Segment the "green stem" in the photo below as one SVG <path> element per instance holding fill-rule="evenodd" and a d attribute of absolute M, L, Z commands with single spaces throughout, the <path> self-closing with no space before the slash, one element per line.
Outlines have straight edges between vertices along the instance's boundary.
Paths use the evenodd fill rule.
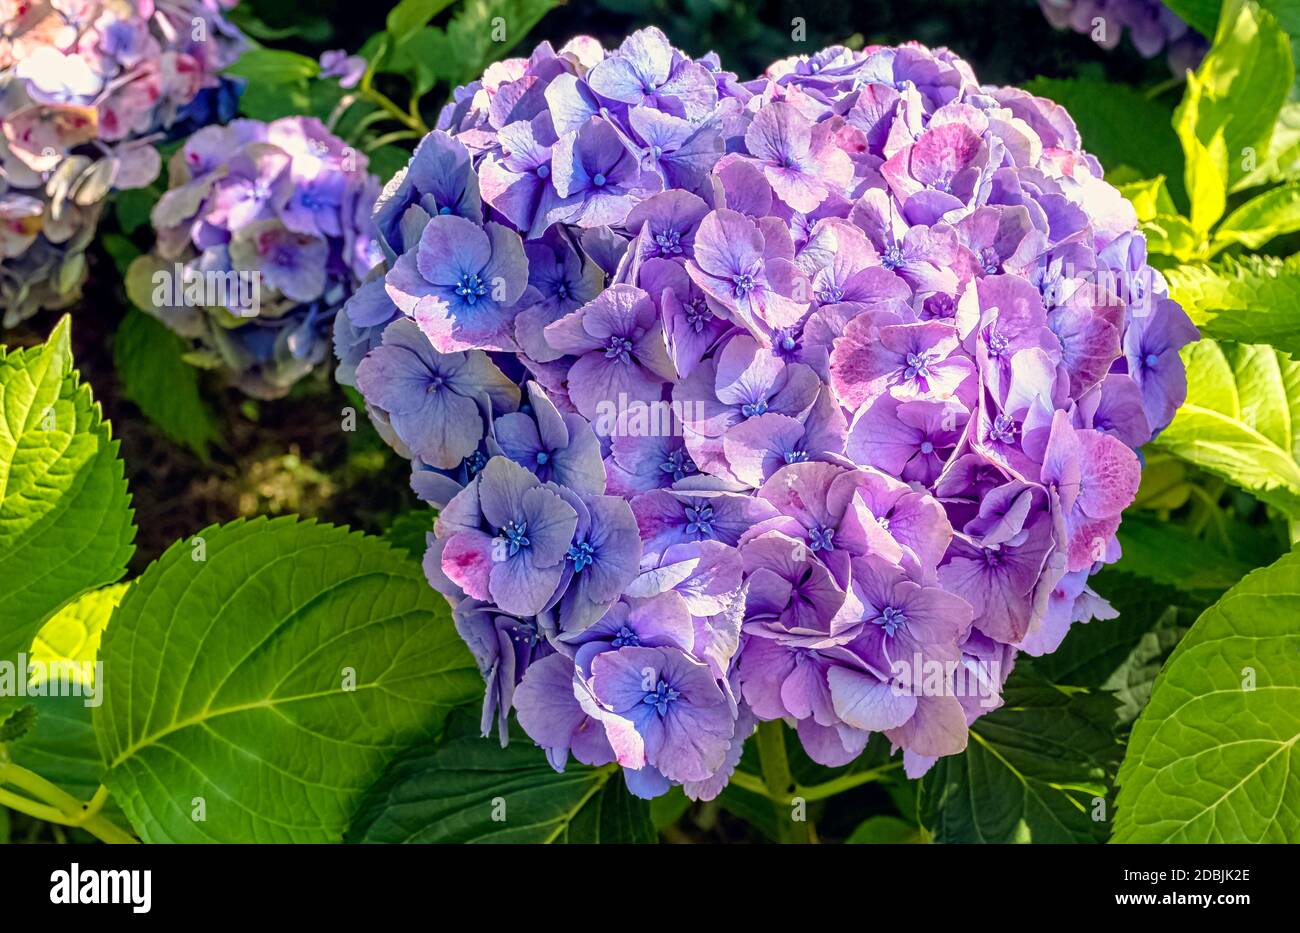
<path fill-rule="evenodd" d="M 758 750 L 764 785 L 773 804 L 779 843 L 786 844 L 811 842 L 811 827 L 806 818 L 807 814 L 802 812 L 803 820 L 794 820 L 793 798 L 797 796 L 795 782 L 789 768 L 785 745 L 784 725 L 779 719 L 760 723 L 757 730 Z"/>
<path fill-rule="evenodd" d="M 101 810 L 108 797 L 108 789 L 100 785 L 91 801 L 83 803 L 37 774 L 10 762 L 0 764 L 0 784 L 8 783 L 26 792 L 30 797 L 0 788 L 0 803 L 10 808 L 58 825 L 81 828 L 107 843 L 134 843 L 136 839 L 102 815 Z"/>
<path fill-rule="evenodd" d="M 902 762 L 893 762 L 876 768 L 864 771 L 849 773 L 816 785 L 796 787 L 796 795 L 803 797 L 808 803 L 829 798 L 867 783 L 874 782 L 884 775 L 901 767 Z"/>

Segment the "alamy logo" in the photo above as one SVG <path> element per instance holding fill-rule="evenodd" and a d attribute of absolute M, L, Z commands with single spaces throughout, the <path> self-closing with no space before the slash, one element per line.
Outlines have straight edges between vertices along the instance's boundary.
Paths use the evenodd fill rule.
<path fill-rule="evenodd" d="M 58 870 L 52 873 L 50 879 L 52 883 L 50 901 L 54 904 L 130 904 L 134 913 L 149 913 L 151 906 L 151 870 L 81 870 L 78 863 L 73 862 L 68 870 Z"/>
<path fill-rule="evenodd" d="M 151 281 L 154 288 L 151 298 L 155 308 L 206 307 L 224 307 L 237 317 L 258 317 L 261 305 L 261 271 L 204 271 L 176 263 L 173 270 L 159 269 L 153 273 Z"/>
<path fill-rule="evenodd" d="M 103 702 L 98 686 L 102 681 L 102 662 L 76 661 L 60 659 L 47 662 L 31 658 L 20 652 L 16 661 L 0 660 L 0 697 L 29 697 L 82 696 L 85 707 L 97 707 Z"/>

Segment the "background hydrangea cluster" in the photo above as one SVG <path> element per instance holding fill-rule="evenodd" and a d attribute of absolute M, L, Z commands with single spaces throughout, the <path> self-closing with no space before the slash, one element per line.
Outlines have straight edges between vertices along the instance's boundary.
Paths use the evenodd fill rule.
<path fill-rule="evenodd" d="M 167 135 L 178 137 L 222 114 L 221 99 L 231 93 L 217 74 L 239 57 L 246 40 L 222 15 L 237 0 L 0 0 L 0 308 L 6 328 L 45 308 L 65 307 L 76 299 L 85 274 L 84 251 L 94 235 L 108 191 L 150 185 L 162 166 L 154 145 Z"/>
<path fill-rule="evenodd" d="M 914 775 L 965 747 L 970 722 L 993 707 L 1016 654 L 1052 652 L 1071 624 L 1114 614 L 1086 585 L 1092 571 L 1119 558 L 1115 532 L 1140 480 L 1136 448 L 1165 426 L 1186 392 L 1178 349 L 1197 334 L 1147 260 L 1132 206 L 1107 182 L 1062 107 L 1013 88 L 980 87 L 967 64 L 945 49 L 836 47 L 773 64 L 762 78 L 743 83 L 710 55 L 694 61 L 647 28 L 608 53 L 589 37 L 497 65 L 459 93 L 375 208 L 385 265 L 351 299 L 335 328 L 340 380 L 358 386 L 383 434 L 413 462 L 413 488 L 440 511 L 424 564 L 431 583 L 454 602 L 456 621 L 488 681 L 482 726 L 505 737 L 509 709 L 559 769 L 567 759 L 621 765 L 633 792 L 650 797 L 676 784 L 705 799 L 724 787 L 756 720 L 786 719 L 816 762 L 844 765 L 882 731 Z"/>
<path fill-rule="evenodd" d="M 1142 57 L 1151 58 L 1165 50 L 1171 70 L 1178 75 L 1198 64 L 1209 47 L 1208 40 L 1190 28 L 1186 22 L 1159 0 L 1038 0 L 1044 14 L 1054 27 L 1091 35 L 1102 48 L 1114 49 L 1126 33 Z"/>
<path fill-rule="evenodd" d="M 151 211 L 157 238 L 153 253 L 135 260 L 128 278 L 137 303 L 193 344 L 189 361 L 218 370 L 246 393 L 261 398 L 279 397 L 329 355 L 330 337 L 337 311 L 381 258 L 371 216 L 380 185 L 367 170 L 367 158 L 332 134 L 316 118 L 288 117 L 273 121 L 237 120 L 226 126 L 207 126 L 190 137 L 169 163 L 169 189 Z M 238 287 L 240 302 L 205 303 L 167 286 L 175 282 L 224 282 L 230 294 Z"/>

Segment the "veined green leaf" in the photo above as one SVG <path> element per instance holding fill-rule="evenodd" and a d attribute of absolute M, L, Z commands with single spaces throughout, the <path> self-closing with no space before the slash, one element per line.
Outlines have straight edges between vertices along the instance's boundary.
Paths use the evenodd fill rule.
<path fill-rule="evenodd" d="M 226 74 L 247 79 L 251 86 L 267 86 L 290 85 L 318 76 L 321 65 L 314 59 L 292 51 L 266 48 L 250 48 L 233 64 L 226 69 Z"/>
<path fill-rule="evenodd" d="M 1115 842 L 1300 842 L 1300 803 L 1295 794 L 1295 775 L 1300 772 L 1300 627 L 1300 551 L 1293 551 L 1269 567 L 1253 572 L 1204 613 L 1178 645 L 1155 682 L 1150 701 L 1136 723 L 1119 778 Z"/>
<path fill-rule="evenodd" d="M 1132 202 L 1140 222 L 1153 221 L 1160 214 L 1173 215 L 1177 214 L 1177 209 L 1169 193 L 1165 176 L 1160 175 L 1152 179 L 1143 180 L 1116 186 L 1121 194 Z"/>
<path fill-rule="evenodd" d="M 1232 212 L 1215 231 L 1216 251 L 1234 243 L 1239 243 L 1250 249 L 1258 249 L 1275 237 L 1300 230 L 1300 183 L 1291 183 L 1270 190 L 1246 202 Z"/>
<path fill-rule="evenodd" d="M 1174 120 L 1189 163 L 1198 160 L 1193 138 L 1210 150 L 1216 134 L 1223 134 L 1229 188 L 1240 180 L 1268 156 L 1273 129 L 1295 75 L 1290 40 L 1274 16 L 1252 0 L 1228 0 L 1217 26 L 1212 47 L 1193 76 L 1189 75 L 1187 90 Z M 1194 188 L 1188 185 L 1195 209 Z"/>
<path fill-rule="evenodd" d="M 440 12 L 451 4 L 452 0 L 401 0 L 398 4 L 389 11 L 386 21 L 387 31 L 399 42 L 428 23 Z"/>
<path fill-rule="evenodd" d="M 1300 365 L 1269 347 L 1238 344 L 1220 344 L 1204 338 L 1183 349 L 1189 395 L 1170 426 L 1153 442 L 1158 448 L 1174 454 L 1242 488 L 1290 516 L 1300 516 L 1300 372 Z"/>
<path fill-rule="evenodd" d="M 1094 800 L 1105 797 L 1119 752 L 1114 736 L 1114 700 L 1105 694 L 1057 687 L 1040 678 L 1027 660 L 1020 660 L 1004 690 L 1004 705 L 971 724 L 969 745 L 964 753 L 939 759 L 922 781 L 921 816 L 936 842 L 1093 842 L 1105 837 L 1108 821 L 1093 818 L 1094 809 L 1104 817 L 1106 809 Z"/>
<path fill-rule="evenodd" d="M 551 769 L 542 751 L 518 735 L 507 749 L 477 735 L 465 735 L 413 749 L 397 760 L 366 797 L 348 833 L 348 841 L 364 843 L 650 843 L 657 838 L 647 802 L 631 796 L 616 766 L 594 768 L 571 762 L 562 774 Z"/>
<path fill-rule="evenodd" d="M 1181 304 L 1194 322 L 1207 336 L 1244 343 L 1266 343 L 1291 354 L 1300 353 L 1300 256 L 1283 260 L 1262 256 L 1248 256 L 1241 259 L 1230 258 L 1216 265 L 1194 264 L 1179 266 L 1165 271 L 1171 296 Z"/>
<path fill-rule="evenodd" d="M 1149 253 L 1171 256 L 1182 261 L 1189 261 L 1199 254 L 1203 237 L 1193 227 L 1190 221 L 1180 215 L 1159 213 L 1152 220 L 1142 223 L 1141 229 L 1146 237 Z"/>
<path fill-rule="evenodd" d="M 357 801 L 398 751 L 437 730 L 448 710 L 481 694 L 483 686 L 471 657 L 455 631 L 446 601 L 429 587 L 418 565 L 382 542 L 348 530 L 288 518 L 216 525 L 174 545 L 135 582 L 119 607 L 103 640 L 104 699 L 93 715 L 107 784 L 143 840 L 154 842 L 338 842 Z"/>
<path fill-rule="evenodd" d="M 92 591 L 59 611 L 41 630 L 33 644 L 30 663 L 44 665 L 45 677 L 33 676 L 32 685 L 57 677 L 60 683 L 77 685 L 70 691 L 43 690 L 44 695 L 27 697 L 37 715 L 33 729 L 8 747 L 14 762 L 46 778 L 76 798 L 88 799 L 100 785 L 103 769 L 92 725 L 92 711 L 101 696 L 102 682 L 96 690 L 94 665 L 102 633 L 130 584 L 124 583 Z M 109 813 L 119 825 L 127 825 L 118 808 L 110 803 Z M 49 665 L 61 664 L 55 673 Z"/>
<path fill-rule="evenodd" d="M 206 459 L 210 445 L 221 439 L 217 423 L 200 392 L 198 370 L 183 361 L 186 343 L 153 317 L 136 309 L 131 309 L 124 318 L 114 338 L 114 361 L 122 386 L 122 393 L 129 399 L 170 438 L 184 444 Z"/>
<path fill-rule="evenodd" d="M 41 625 L 65 604 L 91 589 L 115 582 L 124 572 L 133 550 L 135 528 L 118 448 L 88 386 L 81 383 L 72 367 L 69 319 L 62 319 L 44 346 L 0 353 L 0 581 L 0 661 L 28 651 Z"/>

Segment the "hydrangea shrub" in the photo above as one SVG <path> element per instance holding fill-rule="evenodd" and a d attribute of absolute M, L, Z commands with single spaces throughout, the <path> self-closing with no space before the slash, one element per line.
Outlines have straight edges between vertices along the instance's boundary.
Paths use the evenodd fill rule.
<path fill-rule="evenodd" d="M 129 274 L 137 303 L 192 343 L 191 361 L 217 370 L 247 393 L 262 398 L 278 397 L 328 356 L 334 315 L 381 258 L 370 217 L 379 189 L 378 179 L 367 171 L 367 158 L 328 131 L 317 118 L 287 117 L 268 123 L 247 119 L 199 130 L 174 154 L 169 165 L 169 188 L 150 213 L 157 237 L 153 253 L 136 260 Z"/>
<path fill-rule="evenodd" d="M 1197 333 L 1148 262 L 1133 207 L 1108 183 L 1062 107 L 1013 88 L 984 87 L 954 53 L 920 47 L 837 49 L 776 62 L 760 79 L 741 81 L 710 55 L 695 61 L 646 28 L 609 52 L 587 37 L 494 66 L 457 96 L 375 208 L 386 264 L 346 305 L 335 334 L 342 379 L 359 387 L 384 435 L 413 462 L 412 487 L 439 512 L 424 564 L 429 581 L 455 604 L 455 618 L 487 681 L 482 728 L 505 736 L 509 709 L 559 769 L 570 755 L 589 765 L 618 761 L 633 792 L 651 797 L 676 784 L 705 799 L 723 788 L 756 721 L 786 719 L 814 761 L 847 764 L 881 731 L 914 776 L 966 746 L 969 724 L 992 707 L 1017 655 L 1052 652 L 1071 625 L 1115 614 L 1088 586 L 1089 574 L 1120 556 L 1114 534 L 1140 480 L 1136 448 L 1168 423 L 1187 390 L 1178 350 Z"/>
<path fill-rule="evenodd" d="M 84 252 L 94 236 L 108 192 L 149 186 L 162 167 L 155 144 L 166 137 L 178 138 L 226 113 L 221 101 L 233 92 L 218 73 L 238 57 L 246 40 L 223 16 L 237 0 L 130 0 L 59 3 L 48 0 L 1 0 L 0 7 L 0 306 L 6 328 L 45 308 L 65 307 L 75 301 L 86 272 Z"/>

